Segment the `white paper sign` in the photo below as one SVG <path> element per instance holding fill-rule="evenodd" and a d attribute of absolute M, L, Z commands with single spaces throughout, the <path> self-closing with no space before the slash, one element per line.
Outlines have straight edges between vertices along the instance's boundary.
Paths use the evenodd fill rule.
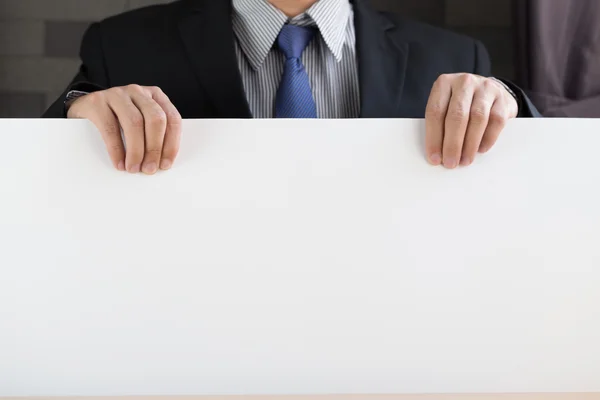
<path fill-rule="evenodd" d="M 174 170 L 151 177 L 115 172 L 97 133 L 87 121 L 0 121 L 0 395 L 107 395 L 536 392 L 600 391 L 600 121 L 533 120 L 513 122 L 495 149 L 470 168 L 448 171 L 428 166 L 423 157 L 423 121 L 186 121 L 180 158 Z"/>

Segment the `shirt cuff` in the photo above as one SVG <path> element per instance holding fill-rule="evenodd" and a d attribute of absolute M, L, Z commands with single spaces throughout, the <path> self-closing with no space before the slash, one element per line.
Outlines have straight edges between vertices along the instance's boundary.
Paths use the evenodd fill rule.
<path fill-rule="evenodd" d="M 77 99 L 90 93 L 88 92 L 87 92 L 76 90 L 72 90 L 68 92 L 65 99 L 65 102 L 69 102 Z"/>
<path fill-rule="evenodd" d="M 518 105 L 520 112 L 521 106 L 521 104 L 520 99 L 514 91 L 506 84 L 501 80 L 497 78 L 493 77 L 489 78 L 491 79 L 498 83 L 514 98 Z"/>
<path fill-rule="evenodd" d="M 65 118 L 67 114 L 71 105 L 75 100 L 88 94 L 90 93 L 82 91 L 76 90 L 70 90 L 65 97 L 64 104 L 64 110 Z"/>

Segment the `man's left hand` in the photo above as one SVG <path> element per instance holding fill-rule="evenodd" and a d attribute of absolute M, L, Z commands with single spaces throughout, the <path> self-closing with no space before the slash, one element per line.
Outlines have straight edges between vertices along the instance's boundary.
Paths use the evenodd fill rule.
<path fill-rule="evenodd" d="M 440 76 L 433 86 L 426 112 L 426 151 L 429 162 L 434 165 L 441 165 L 451 169 L 472 164 L 478 152 L 485 153 L 493 147 L 506 124 L 509 120 L 518 117 L 518 104 L 514 97 L 496 80 L 471 74 L 451 74 Z"/>

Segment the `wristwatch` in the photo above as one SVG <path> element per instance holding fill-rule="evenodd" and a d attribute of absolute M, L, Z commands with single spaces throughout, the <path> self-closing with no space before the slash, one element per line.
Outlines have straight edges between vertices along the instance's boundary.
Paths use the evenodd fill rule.
<path fill-rule="evenodd" d="M 518 106 L 519 114 L 522 108 L 522 105 L 520 97 L 509 87 L 506 83 L 499 79 L 494 77 L 491 77 L 492 81 L 493 80 L 505 88 L 505 89 L 516 101 Z"/>
<path fill-rule="evenodd" d="M 74 90 L 72 90 L 67 93 L 65 100 L 65 104 L 67 107 L 75 100 L 79 98 L 88 94 L 90 93 L 82 91 Z"/>

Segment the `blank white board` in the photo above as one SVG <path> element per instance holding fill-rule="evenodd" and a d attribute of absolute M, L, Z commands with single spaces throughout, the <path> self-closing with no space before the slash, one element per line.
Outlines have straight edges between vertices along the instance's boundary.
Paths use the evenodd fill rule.
<path fill-rule="evenodd" d="M 423 158 L 423 121 L 185 121 L 181 156 L 174 170 L 151 177 L 133 176 L 112 170 L 98 134 L 87 121 L 0 121 L 0 395 L 116 395 L 539 392 L 600 391 L 600 121 L 576 120 L 517 121 L 511 124 L 494 150 L 469 168 L 450 171 L 429 166 Z"/>

